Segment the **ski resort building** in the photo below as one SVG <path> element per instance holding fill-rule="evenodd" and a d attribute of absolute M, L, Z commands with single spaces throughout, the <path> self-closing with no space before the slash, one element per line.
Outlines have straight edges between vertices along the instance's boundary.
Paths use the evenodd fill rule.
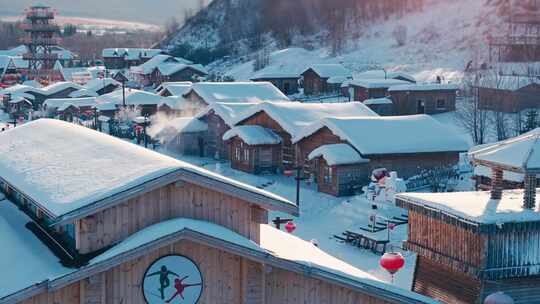
<path fill-rule="evenodd" d="M 241 303 L 378 303 L 437 303 L 432 299 L 382 282 L 371 275 L 331 256 L 312 244 L 268 225 L 268 212 L 275 211 L 298 216 L 298 208 L 286 199 L 90 129 L 56 120 L 41 119 L 1 133 L 0 140 L 11 144 L 0 146 L 0 174 L 1 188 L 7 198 L 0 201 L 0 239 L 2 246 L 0 266 L 6 279 L 0 286 L 0 303 L 61 303 L 65 304 L 86 303 L 180 303 Z"/>
<path fill-rule="evenodd" d="M 304 90 L 304 95 L 315 95 L 336 94 L 340 94 L 341 88 L 341 84 L 351 79 L 352 79 L 352 72 L 344 67 L 340 64 L 314 64 L 302 73 Z"/>
<path fill-rule="evenodd" d="M 354 194 L 362 185 L 367 185 L 372 171 L 379 168 L 385 168 L 390 171 L 396 171 L 402 178 L 408 178 L 419 174 L 424 170 L 457 165 L 459 158 L 459 153 L 467 151 L 470 146 L 457 134 L 427 115 L 381 117 L 377 116 L 349 117 L 329 117 L 306 127 L 292 140 L 296 148 L 297 163 L 303 165 L 306 172 L 312 175 L 317 183 L 320 191 L 337 196 Z"/>
<path fill-rule="evenodd" d="M 130 48 L 107 48 L 102 50 L 102 56 L 104 64 L 107 69 L 122 69 L 129 68 L 133 66 L 137 66 L 142 64 L 149 60 L 155 56 L 163 53 L 163 51 L 159 49 Z"/>
<path fill-rule="evenodd" d="M 278 156 L 273 155 L 272 159 L 279 158 L 279 163 L 278 168 L 282 170 L 288 170 L 296 166 L 301 166 L 307 155 L 300 155 L 295 146 L 293 140 L 301 134 L 305 127 L 315 123 L 326 117 L 346 117 L 369 116 L 379 116 L 361 103 L 340 103 L 316 104 L 293 102 L 277 103 L 265 102 L 256 105 L 249 108 L 238 116 L 230 134 L 238 134 L 235 141 L 231 142 L 230 149 L 232 155 L 236 155 L 236 151 L 252 151 L 256 147 L 251 147 L 249 143 L 252 142 L 258 143 L 259 140 L 255 134 L 261 134 L 258 132 L 250 132 L 232 131 L 243 126 L 257 126 L 266 129 L 265 136 L 267 144 L 278 145 L 281 147 Z M 249 162 L 254 162 L 249 166 L 254 168 L 265 166 L 257 162 L 268 162 L 268 158 L 262 159 L 256 155 L 254 157 L 250 157 Z M 244 167 L 234 162 L 246 162 L 246 156 L 240 159 L 231 159 L 233 166 L 240 168 Z M 276 135 L 280 140 L 276 144 Z M 271 151 L 275 151 L 274 146 Z"/>
<path fill-rule="evenodd" d="M 456 107 L 456 99 L 458 90 L 458 86 L 454 84 L 409 84 L 403 85 L 393 86 L 388 89 L 388 94 L 392 101 L 393 107 L 393 112 L 395 116 L 404 115 L 427 114 L 436 114 L 455 111 Z"/>
<path fill-rule="evenodd" d="M 540 171 L 539 152 L 539 130 L 526 134 L 508 141 L 487 145 L 470 153 L 473 164 L 487 166 L 492 172 L 492 184 L 491 191 L 445 193 L 437 194 L 421 193 L 399 194 L 396 200 L 398 205 L 409 210 L 408 239 L 404 247 L 418 254 L 413 286 L 414 290 L 446 303 L 482 303 L 487 296 L 496 292 L 503 292 L 512 298 L 515 303 L 538 303 L 540 299 L 540 267 L 540 255 L 538 251 L 540 236 L 540 215 L 536 198 L 538 191 L 536 187 L 537 175 Z M 503 175 L 505 171 L 524 174 L 524 188 L 515 190 L 503 190 Z"/>

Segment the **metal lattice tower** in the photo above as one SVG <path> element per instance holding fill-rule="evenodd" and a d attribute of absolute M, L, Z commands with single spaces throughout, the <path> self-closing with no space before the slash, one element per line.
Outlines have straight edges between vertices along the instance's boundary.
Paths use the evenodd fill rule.
<path fill-rule="evenodd" d="M 29 62 L 29 79 L 46 79 L 50 80 L 53 72 L 54 65 L 58 58 L 58 54 L 52 53 L 52 48 L 57 45 L 58 41 L 54 36 L 58 32 L 59 28 L 53 21 L 55 13 L 50 7 L 42 5 L 35 5 L 25 10 L 26 21 L 21 25 L 27 34 L 23 41 L 27 48 L 28 52 L 22 57 Z"/>

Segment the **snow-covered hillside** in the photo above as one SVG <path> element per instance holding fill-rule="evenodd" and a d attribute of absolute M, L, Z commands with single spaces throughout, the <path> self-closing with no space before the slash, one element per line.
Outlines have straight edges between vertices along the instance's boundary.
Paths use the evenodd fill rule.
<path fill-rule="evenodd" d="M 330 47 L 320 45 L 320 33 L 307 37 L 299 35 L 293 40 L 293 45 L 299 46 L 279 50 L 271 39 L 267 39 L 266 49 L 271 51 L 269 69 L 273 71 L 301 72 L 310 63 L 341 63 L 356 72 L 377 68 L 385 68 L 391 71 L 400 71 L 413 74 L 420 80 L 431 80 L 437 75 L 443 75 L 448 80 L 459 80 L 465 67 L 471 59 L 479 63 L 486 61 L 487 57 L 486 36 L 498 34 L 505 28 L 502 19 L 497 13 L 497 6 L 493 1 L 477 0 L 460 0 L 450 1 L 428 0 L 423 10 L 419 12 L 405 14 L 401 17 L 395 16 L 386 20 L 382 19 L 369 25 L 364 25 L 357 30 L 348 30 L 345 35 L 345 43 L 337 55 L 332 57 Z M 209 65 L 211 71 L 218 74 L 229 75 L 238 80 L 246 80 L 253 76 L 253 59 L 257 55 L 247 50 L 236 50 L 237 56 L 228 56 Z M 393 34 L 397 26 L 406 26 L 407 36 L 404 45 L 398 46 Z M 211 38 L 217 35 L 217 30 L 211 28 L 212 24 L 200 23 L 196 25 L 207 29 L 206 43 L 211 40 L 210 46 L 216 41 Z M 182 30 L 183 42 L 197 39 L 189 36 L 195 25 Z M 302 48 L 309 44 L 309 50 Z M 194 43 L 201 44 L 200 40 Z"/>

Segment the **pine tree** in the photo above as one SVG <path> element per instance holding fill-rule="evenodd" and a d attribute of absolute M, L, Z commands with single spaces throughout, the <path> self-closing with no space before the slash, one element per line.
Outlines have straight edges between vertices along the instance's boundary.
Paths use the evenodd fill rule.
<path fill-rule="evenodd" d="M 526 115 L 526 121 L 523 133 L 530 131 L 538 127 L 538 115 L 537 111 L 533 109 L 533 110 L 528 111 Z"/>

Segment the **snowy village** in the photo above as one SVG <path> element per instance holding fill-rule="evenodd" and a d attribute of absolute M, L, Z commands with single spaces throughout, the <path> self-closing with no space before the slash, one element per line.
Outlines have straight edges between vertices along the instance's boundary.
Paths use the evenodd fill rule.
<path fill-rule="evenodd" d="M 0 2 L 0 304 L 330 304 L 435 303 L 458 304 L 540 304 L 540 204 L 537 200 L 540 171 L 540 0 L 340 0 L 227 0 L 84 1 Z"/>

